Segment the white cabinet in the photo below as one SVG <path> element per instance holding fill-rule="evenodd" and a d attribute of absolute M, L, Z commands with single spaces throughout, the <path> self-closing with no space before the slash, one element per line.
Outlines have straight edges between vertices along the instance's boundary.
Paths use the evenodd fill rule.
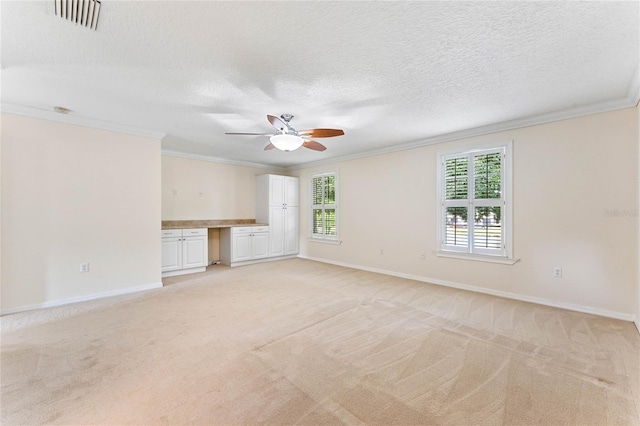
<path fill-rule="evenodd" d="M 270 174 L 257 176 L 256 181 L 256 221 L 268 223 L 270 228 L 269 239 L 269 257 L 296 255 L 299 251 L 299 178 Z"/>
<path fill-rule="evenodd" d="M 207 228 L 198 228 L 196 229 L 184 229 L 162 230 L 162 276 L 165 277 L 205 271 L 208 263 L 208 232 Z"/>
<path fill-rule="evenodd" d="M 173 271 L 182 269 L 182 243 L 181 230 L 162 230 L 162 272 Z"/>
<path fill-rule="evenodd" d="M 270 237 L 270 256 L 284 256 L 297 254 L 299 250 L 298 220 L 299 214 L 299 206 L 288 206 L 269 207 L 269 217 L 268 222 L 271 228 Z"/>
<path fill-rule="evenodd" d="M 236 266 L 237 263 L 265 258 L 269 255 L 269 226 L 239 226 L 241 227 L 223 228 L 220 232 L 220 257 L 221 263 L 230 266 Z"/>
<path fill-rule="evenodd" d="M 257 177 L 257 184 L 260 190 L 268 193 L 268 204 L 271 206 L 276 206 L 280 205 L 287 206 L 299 206 L 299 179 L 295 177 L 291 177 L 271 174 L 272 175 L 262 175 Z"/>
<path fill-rule="evenodd" d="M 190 229 L 183 230 L 183 243 L 182 247 L 183 253 L 182 261 L 183 269 L 187 269 L 201 267 L 206 267 L 208 263 L 208 251 L 207 228 L 194 230 Z"/>

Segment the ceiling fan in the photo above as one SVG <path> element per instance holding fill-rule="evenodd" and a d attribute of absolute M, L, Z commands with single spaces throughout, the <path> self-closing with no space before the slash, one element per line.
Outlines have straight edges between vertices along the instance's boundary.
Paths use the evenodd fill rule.
<path fill-rule="evenodd" d="M 267 115 L 268 120 L 276 129 L 277 133 L 224 133 L 228 135 L 255 135 L 270 136 L 270 143 L 263 149 L 266 151 L 275 148 L 284 151 L 294 151 L 302 146 L 311 150 L 322 151 L 326 150 L 325 146 L 309 138 L 324 138 L 344 135 L 344 131 L 339 129 L 334 129 L 318 128 L 298 131 L 292 127 L 289 123 L 294 116 L 290 114 L 282 114 L 279 118 L 271 115 Z"/>

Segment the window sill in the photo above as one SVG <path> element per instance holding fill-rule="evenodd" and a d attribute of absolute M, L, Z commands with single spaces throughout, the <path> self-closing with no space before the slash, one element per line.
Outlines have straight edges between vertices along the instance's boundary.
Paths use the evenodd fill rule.
<path fill-rule="evenodd" d="M 337 245 L 339 245 L 343 242 L 340 240 L 333 240 L 323 239 L 313 238 L 311 237 L 307 239 L 311 242 L 314 242 L 328 244 Z"/>
<path fill-rule="evenodd" d="M 512 265 L 518 262 L 521 259 L 515 258 L 511 258 L 495 256 L 474 254 L 462 253 L 446 251 L 435 251 L 436 256 L 441 257 L 483 262 L 503 264 Z"/>

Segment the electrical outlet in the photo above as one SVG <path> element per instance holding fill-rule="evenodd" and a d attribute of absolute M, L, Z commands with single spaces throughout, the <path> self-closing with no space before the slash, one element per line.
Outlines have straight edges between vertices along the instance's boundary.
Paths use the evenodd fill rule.
<path fill-rule="evenodd" d="M 83 263 L 81 264 L 80 265 L 80 272 L 83 273 L 89 272 L 90 268 L 88 267 L 90 266 L 89 263 Z"/>
<path fill-rule="evenodd" d="M 384 250 L 383 248 L 379 248 L 379 254 L 382 255 L 384 254 Z"/>
<path fill-rule="evenodd" d="M 423 251 L 419 253 L 419 258 L 422 260 L 426 260 L 426 252 Z"/>
<path fill-rule="evenodd" d="M 199 190 L 198 194 L 199 194 L 200 197 L 204 196 L 204 192 L 203 190 Z"/>
<path fill-rule="evenodd" d="M 553 270 L 553 277 L 556 278 L 562 278 L 562 268 L 560 267 L 554 267 Z"/>
<path fill-rule="evenodd" d="M 174 188 L 173 191 L 173 196 L 177 196 L 178 194 L 178 190 Z"/>

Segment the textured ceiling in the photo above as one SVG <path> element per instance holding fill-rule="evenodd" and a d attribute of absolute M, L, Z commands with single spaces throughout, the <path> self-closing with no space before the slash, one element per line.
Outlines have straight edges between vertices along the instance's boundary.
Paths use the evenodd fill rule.
<path fill-rule="evenodd" d="M 61 19 L 54 14 L 53 1 L 1 1 L 1 94 L 3 111 L 56 117 L 51 108 L 57 104 L 73 110 L 64 120 L 115 128 L 134 129 L 163 136 L 162 149 L 232 160 L 280 166 L 291 166 L 428 142 L 448 134 L 565 111 L 589 111 L 627 105 L 636 97 L 639 56 L 639 2 L 238 2 L 130 1 L 103 0 L 97 32 Z M 295 114 L 292 125 L 299 130 L 315 127 L 343 128 L 346 136 L 318 140 L 329 148 L 322 153 L 303 149 L 293 152 L 263 151 L 267 137 L 225 136 L 225 132 L 271 132 L 266 115 Z"/>

